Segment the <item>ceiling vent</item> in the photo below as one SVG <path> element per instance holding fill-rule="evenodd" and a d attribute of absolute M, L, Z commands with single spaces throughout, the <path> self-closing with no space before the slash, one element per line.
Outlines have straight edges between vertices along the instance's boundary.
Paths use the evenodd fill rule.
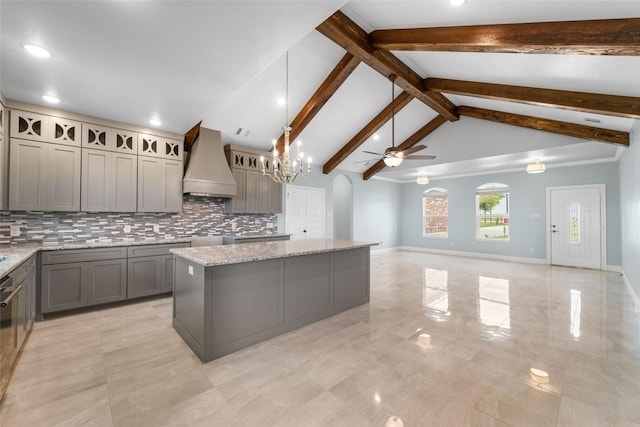
<path fill-rule="evenodd" d="M 593 123 L 597 123 L 597 124 L 601 123 L 601 120 L 596 118 L 585 118 L 585 121 L 588 122 Z"/>
<path fill-rule="evenodd" d="M 234 132 L 234 136 L 247 137 L 250 135 L 251 131 L 251 129 L 241 127 L 237 127 Z"/>

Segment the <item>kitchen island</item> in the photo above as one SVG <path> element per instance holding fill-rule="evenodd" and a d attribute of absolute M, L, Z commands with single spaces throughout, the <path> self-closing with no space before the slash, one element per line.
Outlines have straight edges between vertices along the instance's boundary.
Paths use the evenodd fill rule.
<path fill-rule="evenodd" d="M 173 327 L 200 359 L 205 362 L 360 305 L 369 302 L 370 266 L 370 243 L 325 239 L 314 239 L 206 247 L 172 249 L 175 259 L 175 276 L 173 298 Z"/>

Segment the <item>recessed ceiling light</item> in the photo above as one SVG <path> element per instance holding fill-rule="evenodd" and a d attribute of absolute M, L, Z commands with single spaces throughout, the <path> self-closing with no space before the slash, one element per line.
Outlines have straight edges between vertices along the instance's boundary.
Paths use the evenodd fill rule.
<path fill-rule="evenodd" d="M 36 57 L 41 58 L 47 58 L 51 56 L 51 54 L 46 50 L 45 49 L 35 45 L 31 44 L 25 44 L 24 47 L 30 54 Z"/>
<path fill-rule="evenodd" d="M 279 97 L 281 98 L 277 98 L 276 102 L 278 106 L 282 106 L 286 104 L 286 101 L 284 97 Z"/>
<path fill-rule="evenodd" d="M 449 0 L 451 5 L 458 6 L 463 4 L 467 1 L 465 0 Z"/>
<path fill-rule="evenodd" d="M 158 119 L 150 119 L 149 122 L 151 125 L 155 126 L 159 126 L 163 123 Z"/>
<path fill-rule="evenodd" d="M 373 135 L 373 140 L 376 141 L 380 139 L 380 135 L 376 133 L 376 134 Z"/>
<path fill-rule="evenodd" d="M 54 96 L 48 95 L 42 95 L 42 99 L 50 103 L 56 104 L 60 102 L 60 99 Z"/>

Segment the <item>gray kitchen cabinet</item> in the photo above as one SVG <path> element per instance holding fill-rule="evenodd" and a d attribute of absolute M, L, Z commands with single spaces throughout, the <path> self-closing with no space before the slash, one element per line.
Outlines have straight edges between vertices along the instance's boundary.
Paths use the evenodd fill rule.
<path fill-rule="evenodd" d="M 0 100 L 0 134 L 5 135 L 7 126 L 6 125 L 7 111 L 5 106 L 1 99 Z"/>
<path fill-rule="evenodd" d="M 138 148 L 138 135 L 136 132 L 86 123 L 83 125 L 82 140 L 82 147 L 84 148 L 132 154 L 137 154 Z"/>
<path fill-rule="evenodd" d="M 0 133 L 0 210 L 6 210 L 8 206 L 8 162 L 8 141 L 6 141 L 4 134 Z"/>
<path fill-rule="evenodd" d="M 226 213 L 246 213 L 246 196 L 245 192 L 246 184 L 246 171 L 237 169 L 233 169 L 232 173 L 237 185 L 237 194 L 231 199 L 225 199 L 225 210 L 229 212 Z"/>
<path fill-rule="evenodd" d="M 270 178 L 270 200 L 271 206 L 269 212 L 275 214 L 282 213 L 282 209 L 283 203 L 282 196 L 283 184 L 274 181 Z"/>
<path fill-rule="evenodd" d="M 181 160 L 171 160 L 160 158 L 142 156 L 138 156 L 138 189 L 137 212 L 180 212 L 182 209 L 182 186 L 183 166 Z"/>
<path fill-rule="evenodd" d="M 261 175 L 259 172 L 253 171 L 245 171 L 246 175 L 245 186 L 245 213 L 258 213 L 260 208 L 259 201 L 260 181 Z"/>
<path fill-rule="evenodd" d="M 33 322 L 33 295 L 35 291 L 35 256 L 32 256 L 16 268 L 9 274 L 13 281 L 14 288 L 19 289 L 18 293 L 15 298 L 17 309 L 17 315 L 16 348 L 20 349 L 29 332 Z"/>
<path fill-rule="evenodd" d="M 0 94 L 0 210 L 6 210 L 8 206 L 7 196 L 8 194 L 8 138 L 5 131 L 5 121 L 7 113 Z"/>
<path fill-rule="evenodd" d="M 47 170 L 48 192 L 48 197 L 45 211 L 71 211 L 76 212 L 80 210 L 81 149 L 78 147 L 67 146 L 54 144 L 48 144 Z"/>
<path fill-rule="evenodd" d="M 16 138 L 46 142 L 48 139 L 49 133 L 49 116 L 31 112 L 12 109 L 10 116 L 10 134 L 11 138 Z"/>
<path fill-rule="evenodd" d="M 83 285 L 84 272 L 86 268 L 84 263 L 64 263 L 66 264 L 48 265 L 43 265 L 41 269 L 41 304 L 40 309 L 41 313 L 47 313 L 66 310 L 83 307 L 87 305 L 87 287 Z"/>
<path fill-rule="evenodd" d="M 225 153 L 232 172 L 237 184 L 237 195 L 225 201 L 225 213 L 250 214 L 282 213 L 282 184 L 277 183 L 268 176 L 263 175 L 260 156 L 265 157 L 265 167 L 268 172 L 272 171 L 271 153 L 240 146 L 229 145 L 225 147 Z"/>
<path fill-rule="evenodd" d="M 50 116 L 48 121 L 49 125 L 49 133 L 47 141 L 51 143 L 81 147 L 81 130 L 82 126 L 80 122 L 55 116 Z"/>
<path fill-rule="evenodd" d="M 168 251 L 173 248 L 188 247 L 189 244 L 180 243 L 176 244 L 141 246 L 135 246 L 128 248 L 128 279 L 127 298 L 135 298 L 169 292 L 173 291 L 173 264 L 174 256 Z"/>
<path fill-rule="evenodd" d="M 47 145 L 41 142 L 17 139 L 12 139 L 11 143 L 9 191 L 9 208 L 12 210 L 45 210 L 47 202 Z"/>
<path fill-rule="evenodd" d="M 134 298 L 152 295 L 162 293 L 161 280 L 162 272 L 161 268 L 162 256 L 156 256 L 154 257 L 148 257 L 128 259 L 128 277 L 127 282 L 131 284 L 127 290 L 127 298 Z"/>
<path fill-rule="evenodd" d="M 11 111 L 10 130 L 11 138 L 15 138 L 74 146 L 80 147 L 82 125 L 79 121 L 71 120 L 61 117 L 42 114 L 22 110 L 12 109 Z"/>
<path fill-rule="evenodd" d="M 125 259 L 115 259 L 113 260 L 95 261 L 86 263 L 86 273 L 87 299 L 87 305 L 93 305 L 124 300 L 127 295 L 127 263 Z"/>
<path fill-rule="evenodd" d="M 100 248 L 48 251 L 43 253 L 41 258 L 40 307 L 40 313 L 49 313 L 126 299 L 126 247 L 112 247 L 110 248 Z"/>
<path fill-rule="evenodd" d="M 80 173 L 81 151 L 79 147 L 46 143 L 12 138 L 10 150 L 9 206 L 10 210 L 70 211 L 80 211 Z"/>
<path fill-rule="evenodd" d="M 177 160 L 182 161 L 183 157 L 183 145 L 181 140 L 175 140 L 159 136 L 139 133 L 138 136 L 138 155 L 142 156 L 163 158 L 173 160 Z"/>
<path fill-rule="evenodd" d="M 82 149 L 81 197 L 81 210 L 99 212 L 135 212 L 137 199 L 137 160 L 136 155 L 92 149 Z"/>

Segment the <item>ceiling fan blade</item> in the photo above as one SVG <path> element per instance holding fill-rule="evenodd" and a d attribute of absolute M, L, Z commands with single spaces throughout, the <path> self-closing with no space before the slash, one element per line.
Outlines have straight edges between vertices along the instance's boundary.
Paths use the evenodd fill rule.
<path fill-rule="evenodd" d="M 437 158 L 436 156 L 430 155 L 412 155 L 404 157 L 403 158 L 403 159 L 408 160 L 432 160 Z"/>
<path fill-rule="evenodd" d="M 368 163 L 373 161 L 377 161 L 380 159 L 371 159 L 369 160 L 355 161 L 352 163 Z"/>
<path fill-rule="evenodd" d="M 361 151 L 364 153 L 380 156 L 385 156 L 385 153 L 381 153 L 368 151 Z"/>
<path fill-rule="evenodd" d="M 405 157 L 411 154 L 416 152 L 427 148 L 427 146 L 423 145 L 416 145 L 418 146 L 411 147 L 399 153 L 400 156 Z"/>

